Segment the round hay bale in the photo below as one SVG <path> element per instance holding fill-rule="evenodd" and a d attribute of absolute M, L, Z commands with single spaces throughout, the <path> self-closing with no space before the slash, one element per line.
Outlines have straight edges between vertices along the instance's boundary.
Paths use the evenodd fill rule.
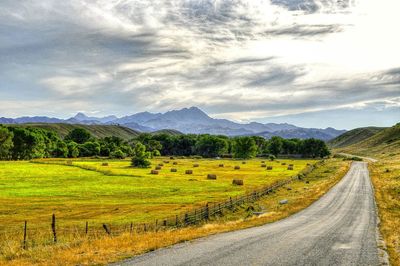
<path fill-rule="evenodd" d="M 109 166 L 108 162 L 104 162 L 103 161 L 102 166 Z"/>
<path fill-rule="evenodd" d="M 155 170 L 161 170 L 163 168 L 161 166 L 157 166 L 156 165 Z"/>
<path fill-rule="evenodd" d="M 240 166 L 235 166 L 234 169 L 236 170 L 240 170 Z"/>
<path fill-rule="evenodd" d="M 280 164 L 283 166 L 285 166 L 287 164 L 283 162 L 283 163 Z"/>
<path fill-rule="evenodd" d="M 199 164 L 193 164 L 193 167 L 199 167 Z"/>
<path fill-rule="evenodd" d="M 65 163 L 68 165 L 73 165 L 73 162 L 70 160 L 69 160 Z"/>
<path fill-rule="evenodd" d="M 163 163 L 168 164 L 169 162 L 170 161 L 167 160 L 163 161 Z"/>
<path fill-rule="evenodd" d="M 233 179 L 232 184 L 235 185 L 242 186 L 244 183 L 242 179 Z"/>
<path fill-rule="evenodd" d="M 266 163 L 264 162 L 266 161 L 261 161 L 262 164 Z"/>
<path fill-rule="evenodd" d="M 219 167 L 224 167 L 224 164 L 219 164 Z"/>
<path fill-rule="evenodd" d="M 293 170 L 294 169 L 293 166 L 288 166 L 287 170 Z"/>
<path fill-rule="evenodd" d="M 159 171 L 155 170 L 151 170 L 150 174 L 154 175 L 158 175 L 159 173 Z"/>
<path fill-rule="evenodd" d="M 245 160 L 244 162 L 243 160 L 242 164 L 246 164 Z"/>
<path fill-rule="evenodd" d="M 175 159 L 172 155 L 170 158 L 170 160 L 174 160 Z"/>
<path fill-rule="evenodd" d="M 290 167 L 291 167 L 295 166 L 292 164 L 287 165 Z"/>
<path fill-rule="evenodd" d="M 163 163 L 159 163 L 159 164 L 157 165 L 161 167 L 165 165 Z"/>
<path fill-rule="evenodd" d="M 173 162 L 173 165 L 177 165 L 179 163 L 177 162 Z"/>
<path fill-rule="evenodd" d="M 208 174 L 207 177 L 207 179 L 214 180 L 218 179 L 216 178 L 218 177 L 214 174 Z"/>
<path fill-rule="evenodd" d="M 193 174 L 193 170 L 187 170 L 186 169 L 185 174 Z"/>
<path fill-rule="evenodd" d="M 171 168 L 171 170 L 169 171 L 173 172 L 177 172 L 177 169 L 175 168 Z"/>
<path fill-rule="evenodd" d="M 265 168 L 266 166 L 266 164 L 261 164 L 261 167 Z"/>
<path fill-rule="evenodd" d="M 272 170 L 274 168 L 272 166 L 268 166 L 267 169 L 268 170 Z"/>

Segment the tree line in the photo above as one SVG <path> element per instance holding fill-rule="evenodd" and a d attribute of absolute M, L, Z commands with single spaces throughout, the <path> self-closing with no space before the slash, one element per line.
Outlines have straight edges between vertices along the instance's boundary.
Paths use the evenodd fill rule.
<path fill-rule="evenodd" d="M 330 154 L 325 142 L 315 139 L 285 139 L 278 137 L 273 137 L 268 140 L 262 137 L 255 136 L 230 137 L 219 135 L 210 135 L 206 134 L 198 135 L 193 134 L 179 135 L 172 135 L 164 133 L 158 134 L 143 133 L 128 141 L 114 136 L 97 139 L 86 130 L 82 128 L 73 129 L 62 139 L 53 131 L 32 127 L 0 126 L 0 160 L 27 160 L 37 158 L 71 158 L 100 156 L 104 157 L 117 158 L 133 157 L 137 159 L 137 165 L 149 158 L 156 156 L 199 156 L 209 158 L 218 157 L 251 158 L 258 156 L 298 155 L 304 157 L 324 157 Z"/>

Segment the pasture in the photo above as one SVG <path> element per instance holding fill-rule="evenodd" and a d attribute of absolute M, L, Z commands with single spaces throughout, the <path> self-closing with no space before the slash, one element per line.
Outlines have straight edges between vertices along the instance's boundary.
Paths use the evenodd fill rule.
<path fill-rule="evenodd" d="M 241 195 L 247 191 L 282 180 L 294 175 L 306 167 L 313 160 L 286 160 L 270 161 L 263 159 L 256 159 L 243 161 L 228 159 L 180 159 L 159 158 L 152 160 L 152 169 L 139 169 L 130 167 L 130 160 L 117 160 L 89 159 L 65 160 L 51 159 L 32 162 L 0 162 L 0 230 L 6 231 L 12 228 L 20 228 L 25 220 L 33 227 L 48 227 L 53 213 L 57 215 L 58 225 L 81 225 L 87 221 L 91 224 L 111 223 L 116 224 L 147 222 L 177 214 L 197 206 L 201 206 L 209 202 L 217 202 L 234 196 Z M 244 186 L 232 185 L 232 179 L 243 179 Z M 149 172 L 161 163 L 161 168 L 156 176 Z M 216 175 L 216 179 L 207 179 L 208 174 Z M 294 170 L 287 170 L 289 164 L 293 164 Z M 186 170 L 192 170 L 193 174 L 185 174 Z M 171 172 L 171 168 L 176 168 L 176 172 Z M 235 166 L 241 168 L 235 170 Z"/>

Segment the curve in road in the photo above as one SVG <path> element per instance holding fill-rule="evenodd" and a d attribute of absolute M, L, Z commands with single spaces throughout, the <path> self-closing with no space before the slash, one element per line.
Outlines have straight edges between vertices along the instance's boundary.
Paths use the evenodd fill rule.
<path fill-rule="evenodd" d="M 345 177 L 325 195 L 306 209 L 298 213 L 280 221 L 258 227 L 225 233 L 203 238 L 193 241 L 179 244 L 152 252 L 113 265 L 272 265 L 379 265 L 376 238 L 376 225 L 377 221 L 372 188 L 366 163 L 360 162 L 354 162 Z"/>

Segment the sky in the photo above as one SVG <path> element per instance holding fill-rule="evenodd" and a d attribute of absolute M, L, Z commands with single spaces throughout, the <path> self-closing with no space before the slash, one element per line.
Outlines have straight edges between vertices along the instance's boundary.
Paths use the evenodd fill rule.
<path fill-rule="evenodd" d="M 240 122 L 286 122 L 309 127 L 331 127 L 346 129 L 369 125 L 389 126 L 400 121 L 400 36 L 398 27 L 400 23 L 400 1 L 395 0 L 141 0 L 1 0 L 0 5 L 0 116 L 9 117 L 42 115 L 64 118 L 70 117 L 79 111 L 98 116 L 112 115 L 123 116 L 143 111 L 160 112 L 196 105 L 213 117 L 229 119 Z"/>

